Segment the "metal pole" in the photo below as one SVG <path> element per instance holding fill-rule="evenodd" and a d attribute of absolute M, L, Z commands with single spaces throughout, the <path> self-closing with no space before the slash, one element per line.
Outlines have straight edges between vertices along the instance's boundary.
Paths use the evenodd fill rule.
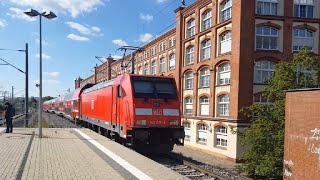
<path fill-rule="evenodd" d="M 25 79 L 25 127 L 28 127 L 28 116 L 29 106 L 28 106 L 29 104 L 28 99 L 29 101 L 28 92 L 28 43 L 26 43 L 26 47 L 25 51 L 26 55 L 26 59 L 24 60 L 26 60 Z"/>
<path fill-rule="evenodd" d="M 14 98 L 13 100 L 14 96 L 14 87 L 12 85 L 12 90 L 11 94 L 12 92 L 11 97 L 11 101 L 13 105 Z"/>
<path fill-rule="evenodd" d="M 41 20 L 42 14 L 39 15 L 40 19 L 39 17 L 40 23 L 40 44 L 39 42 L 40 46 L 40 71 L 39 69 L 40 73 L 39 86 L 39 117 L 38 121 L 39 133 L 39 138 L 42 138 L 42 27 Z"/>

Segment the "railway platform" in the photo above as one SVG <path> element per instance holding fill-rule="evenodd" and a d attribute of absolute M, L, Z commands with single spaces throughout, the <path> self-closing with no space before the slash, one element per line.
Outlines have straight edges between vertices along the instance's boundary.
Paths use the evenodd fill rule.
<path fill-rule="evenodd" d="M 14 128 L 13 133 L 4 133 L 5 128 L 0 128 L 0 179 L 39 179 L 43 180 L 50 179 L 57 179 L 61 180 L 66 179 L 155 179 L 186 179 L 185 177 L 149 159 L 138 153 L 98 134 L 88 129 L 82 128 L 44 128 L 41 140 L 38 136 L 38 129 L 30 128 Z"/>

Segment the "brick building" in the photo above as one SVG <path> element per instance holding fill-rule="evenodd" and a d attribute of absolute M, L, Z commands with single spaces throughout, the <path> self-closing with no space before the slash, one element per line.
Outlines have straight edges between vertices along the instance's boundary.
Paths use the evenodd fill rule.
<path fill-rule="evenodd" d="M 181 109 L 186 135 L 186 144 L 232 160 L 238 159 L 242 151 L 237 134 L 231 132 L 237 129 L 247 127 L 249 122 L 239 111 L 244 107 L 256 103 L 263 103 L 264 99 L 261 94 L 264 87 L 263 82 L 270 77 L 274 69 L 274 64 L 281 60 L 291 60 L 294 52 L 305 46 L 317 54 L 319 50 L 319 14 L 320 0 L 315 0 L 198 0 L 188 6 L 183 5 L 175 10 L 176 18 L 176 27 L 172 29 L 143 46 L 144 51 L 135 55 L 135 73 L 157 75 L 162 74 L 175 77 L 180 92 L 181 102 Z M 116 61 L 109 64 L 111 74 L 103 76 L 105 80 L 111 79 L 122 73 L 130 72 L 130 54 L 121 61 Z M 98 68 L 96 68 L 96 74 L 77 84 L 84 84 L 91 80 L 99 83 L 102 78 L 97 78 Z M 128 65 L 127 68 L 121 68 L 121 62 Z"/>
<path fill-rule="evenodd" d="M 300 90 L 287 91 L 286 95 L 286 106 L 285 129 L 284 163 L 284 179 L 319 179 L 320 175 L 319 167 L 320 168 L 319 158 L 320 156 L 320 124 L 319 126 L 320 110 L 319 100 L 320 94 L 320 89 L 304 89 Z"/>

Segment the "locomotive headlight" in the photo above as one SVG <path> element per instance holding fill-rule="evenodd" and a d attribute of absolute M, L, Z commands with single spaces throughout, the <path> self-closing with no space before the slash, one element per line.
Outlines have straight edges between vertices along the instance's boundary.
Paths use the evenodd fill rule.
<path fill-rule="evenodd" d="M 169 123 L 169 125 L 179 125 L 179 120 L 170 120 Z"/>

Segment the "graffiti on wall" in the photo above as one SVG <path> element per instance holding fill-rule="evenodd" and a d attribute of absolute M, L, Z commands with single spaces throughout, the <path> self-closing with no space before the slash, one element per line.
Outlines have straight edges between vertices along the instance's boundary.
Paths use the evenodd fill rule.
<path fill-rule="evenodd" d="M 293 176 L 292 169 L 293 164 L 294 165 L 292 161 L 293 160 L 284 160 L 284 176 L 288 177 L 292 177 Z"/>
<path fill-rule="evenodd" d="M 307 146 L 307 142 L 310 141 L 312 142 L 310 144 L 309 142 L 308 148 L 307 150 L 311 152 L 313 154 L 317 154 L 319 158 L 320 161 L 320 146 L 319 142 L 318 145 L 315 145 L 315 141 L 319 141 L 320 139 L 320 129 L 315 128 L 315 129 L 310 130 L 311 133 L 311 137 L 305 137 L 305 143 Z"/>

